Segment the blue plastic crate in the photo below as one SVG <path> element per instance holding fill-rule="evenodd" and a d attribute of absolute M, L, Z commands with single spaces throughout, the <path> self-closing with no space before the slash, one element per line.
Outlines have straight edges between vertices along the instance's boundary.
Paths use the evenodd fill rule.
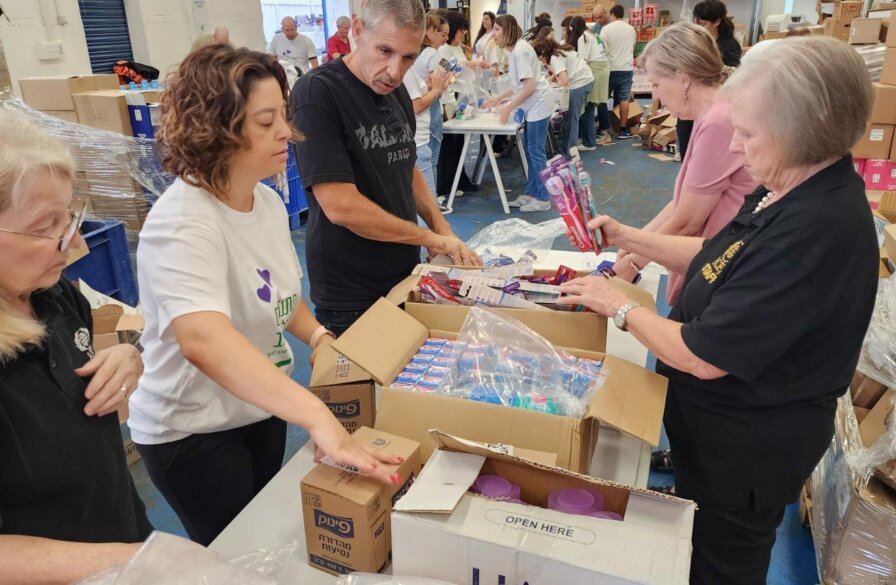
<path fill-rule="evenodd" d="M 89 254 L 66 268 L 64 272 L 67 278 L 75 282 L 79 279 L 84 280 L 93 289 L 134 307 L 138 302 L 138 291 L 129 255 L 124 222 L 117 220 L 86 220 L 82 226 L 83 236 L 89 248 Z"/>
<path fill-rule="evenodd" d="M 291 231 L 300 228 L 300 213 L 308 209 L 307 198 L 303 188 L 296 161 L 294 147 L 290 146 L 288 154 L 288 159 L 286 167 L 286 176 L 289 189 L 289 202 L 285 202 L 285 196 L 276 186 L 273 179 L 264 180 L 263 183 L 269 186 L 275 190 L 284 202 L 289 218 L 289 224 Z"/>

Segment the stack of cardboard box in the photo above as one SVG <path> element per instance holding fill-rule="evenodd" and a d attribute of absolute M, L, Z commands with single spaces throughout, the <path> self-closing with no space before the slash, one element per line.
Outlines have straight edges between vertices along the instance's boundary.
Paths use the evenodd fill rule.
<path fill-rule="evenodd" d="M 564 16 L 573 16 L 571 17 L 581 16 L 588 21 L 592 20 L 594 8 L 599 5 L 603 6 L 608 10 L 617 3 L 615 0 L 582 0 L 581 7 L 571 9 L 564 11 Z M 559 26 L 559 22 L 555 22 L 554 25 L 555 29 Z"/>
<path fill-rule="evenodd" d="M 73 96 L 80 92 L 99 90 L 119 90 L 118 76 L 113 74 L 96 75 L 64 76 L 34 77 L 20 79 L 19 83 L 22 100 L 32 108 L 72 123 L 86 123 L 79 119 Z"/>
<path fill-rule="evenodd" d="M 891 221 L 896 218 L 896 200 L 891 196 L 883 196 L 888 192 L 896 192 L 896 152 L 893 137 L 896 126 L 896 33 L 889 33 L 886 40 L 887 46 L 880 81 L 874 84 L 874 104 L 869 123 L 864 135 L 851 149 L 857 173 L 864 178 L 869 196 L 873 203 L 885 203 L 878 209 L 884 214 L 893 213 Z"/>
<path fill-rule="evenodd" d="M 882 20 L 878 18 L 862 18 L 864 7 L 864 2 L 860 0 L 839 0 L 833 4 L 833 16 L 827 17 L 822 12 L 822 7 L 818 6 L 820 21 L 825 27 L 824 34 L 853 44 L 873 44 L 878 42 L 882 24 Z"/>
<path fill-rule="evenodd" d="M 641 139 L 642 145 L 645 149 L 670 152 L 675 153 L 674 147 L 677 138 L 676 127 L 677 119 L 668 112 L 664 111 L 653 114 L 648 117 L 645 124 L 641 126 L 638 131 L 638 135 Z"/>

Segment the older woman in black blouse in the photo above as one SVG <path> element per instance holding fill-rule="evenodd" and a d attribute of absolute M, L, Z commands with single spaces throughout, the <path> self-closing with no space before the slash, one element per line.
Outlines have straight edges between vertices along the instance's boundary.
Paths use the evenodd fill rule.
<path fill-rule="evenodd" d="M 831 38 L 779 40 L 773 55 L 763 54 L 741 67 L 727 83 L 735 132 L 730 148 L 744 155 L 748 170 L 760 184 L 731 223 L 712 239 L 661 235 L 623 226 L 605 215 L 594 220 L 591 227 L 604 229 L 610 243 L 641 253 L 672 270 L 686 272 L 684 288 L 668 319 L 639 307 L 600 278 L 577 279 L 563 286 L 566 304 L 580 303 L 614 320 L 652 350 L 660 360 L 657 370 L 670 378 L 664 421 L 675 461 L 676 493 L 699 503 L 693 527 L 692 584 L 764 585 L 771 551 L 785 506 L 797 498 L 800 488 L 831 441 L 836 400 L 847 389 L 873 309 L 877 283 L 878 243 L 862 180 L 853 170 L 849 149 L 864 132 L 872 103 L 872 87 L 863 61 L 850 46 Z"/>
<path fill-rule="evenodd" d="M 72 200 L 73 159 L 66 149 L 20 115 L 0 109 L 0 386 L 0 583 L 11 585 L 70 583 L 129 559 L 152 530 L 127 468 L 116 409 L 129 398 L 142 372 L 142 358 L 132 345 L 119 345 L 95 353 L 91 344 L 92 318 L 87 300 L 61 275 L 70 248 L 84 244 L 78 232 L 83 215 L 83 204 Z"/>

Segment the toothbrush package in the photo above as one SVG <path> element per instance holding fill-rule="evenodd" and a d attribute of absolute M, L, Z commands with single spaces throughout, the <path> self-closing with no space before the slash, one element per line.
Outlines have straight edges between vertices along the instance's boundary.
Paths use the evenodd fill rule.
<path fill-rule="evenodd" d="M 571 158 L 566 158 L 559 155 L 549 160 L 546 168 L 539 172 L 539 176 L 547 191 L 553 205 L 563 219 L 571 234 L 578 249 L 583 252 L 592 251 L 599 255 L 604 245 L 603 234 L 598 230 L 588 230 L 588 224 L 596 215 L 591 194 L 591 179 L 589 174 L 585 171 L 577 150 L 570 148 Z"/>

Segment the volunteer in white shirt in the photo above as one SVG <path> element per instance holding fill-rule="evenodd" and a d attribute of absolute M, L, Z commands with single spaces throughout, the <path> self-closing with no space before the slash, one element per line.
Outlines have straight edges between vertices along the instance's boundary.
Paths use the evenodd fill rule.
<path fill-rule="evenodd" d="M 568 89 L 569 99 L 567 122 L 565 126 L 563 144 L 566 151 L 575 146 L 579 132 L 579 120 L 585 110 L 585 106 L 594 84 L 594 76 L 591 69 L 582 57 L 573 50 L 562 50 L 559 44 L 552 40 L 546 39 L 535 43 L 533 48 L 541 61 L 549 66 L 552 75 L 559 86 Z"/>
<path fill-rule="evenodd" d="M 333 340 L 301 300 L 301 268 L 290 236 L 285 208 L 277 193 L 258 181 L 284 171 L 290 141 L 295 135 L 286 118 L 287 83 L 284 70 L 272 56 L 216 44 L 191 54 L 167 80 L 160 142 L 164 150 L 163 167 L 178 178 L 153 207 L 143 228 L 137 254 L 140 295 L 145 321 L 143 338 L 145 371 L 130 402 L 129 428 L 152 480 L 181 519 L 191 539 L 207 546 L 282 467 L 287 422 L 306 427 L 317 447 L 317 457 L 328 455 L 338 462 L 355 465 L 384 481 L 398 482 L 383 465 L 397 459 L 358 445 L 321 401 L 290 378 L 294 357 L 286 338 L 287 332 L 316 349 Z"/>
<path fill-rule="evenodd" d="M 434 71 L 428 75 L 429 84 L 418 75 L 416 68 L 412 66 L 405 75 L 403 82 L 412 101 L 416 118 L 415 142 L 417 155 L 416 166 L 421 172 L 431 192 L 435 195 L 436 192 L 430 144 L 431 133 L 430 128 L 431 117 L 430 108 L 433 103 L 438 103 L 441 95 L 449 85 L 449 73 L 443 69 Z M 440 204 L 440 210 L 445 214 L 451 213 L 452 210 Z"/>
<path fill-rule="evenodd" d="M 610 66 L 609 87 L 615 105 L 619 105 L 620 109 L 619 119 L 624 121 L 628 119 L 629 102 L 633 80 L 634 66 L 634 49 L 637 35 L 635 29 L 623 20 L 624 14 L 624 8 L 617 4 L 610 9 L 610 22 L 601 28 L 601 37 L 607 45 Z M 632 136 L 627 128 L 621 127 L 617 136 L 620 139 L 628 139 Z"/>
<path fill-rule="evenodd" d="M 587 63 L 594 77 L 594 82 L 583 113 L 578 130 L 582 143 L 582 150 L 594 150 L 596 146 L 611 143 L 609 132 L 610 128 L 609 115 L 607 107 L 610 67 L 606 47 L 602 39 L 587 28 L 584 18 L 578 16 L 571 19 L 568 25 L 568 44 L 578 49 L 578 53 Z M 599 135 L 595 132 L 595 110 L 597 111 Z"/>
<path fill-rule="evenodd" d="M 279 59 L 289 62 L 295 66 L 301 74 L 305 74 L 313 68 L 318 66 L 317 49 L 311 38 L 298 32 L 295 20 L 291 17 L 285 17 L 281 23 L 281 33 L 277 33 L 271 41 L 270 52 Z"/>
<path fill-rule="evenodd" d="M 493 37 L 492 32 L 495 20 L 495 13 L 487 11 L 482 14 L 482 22 L 481 27 L 474 42 L 474 52 L 475 56 L 483 60 L 488 61 L 487 54 L 487 48 Z"/>
<path fill-rule="evenodd" d="M 506 92 L 494 100 L 486 103 L 486 108 L 495 105 L 507 98 L 511 99 L 499 107 L 499 120 L 506 124 L 518 107 L 525 111 L 525 151 L 529 167 L 525 193 L 509 203 L 510 207 L 519 207 L 522 212 L 548 211 L 551 207 L 547 192 L 538 177 L 538 172 L 546 167 L 546 155 L 545 146 L 550 117 L 554 109 L 554 103 L 551 97 L 550 86 L 544 73 L 544 69 L 533 48 L 522 39 L 523 32 L 513 15 L 501 15 L 496 18 L 493 34 L 498 45 L 509 50 L 509 75 L 516 88 Z"/>
<path fill-rule="evenodd" d="M 446 70 L 440 65 L 441 57 L 437 50 L 448 41 L 449 25 L 436 11 L 430 10 L 426 16 L 426 29 L 422 40 L 421 51 L 412 68 L 419 79 L 424 80 L 429 79 L 430 74 Z M 437 170 L 443 138 L 443 111 L 440 97 L 444 94 L 444 88 L 439 99 L 435 99 L 430 105 L 429 112 L 429 138 L 428 145 L 430 150 L 432 183 L 430 187 L 433 194 L 437 194 L 438 175 Z M 449 210 L 440 202 L 440 210 L 444 212 Z M 420 130 L 420 119 L 418 118 L 418 133 Z M 426 173 L 421 170 L 427 179 Z"/>

